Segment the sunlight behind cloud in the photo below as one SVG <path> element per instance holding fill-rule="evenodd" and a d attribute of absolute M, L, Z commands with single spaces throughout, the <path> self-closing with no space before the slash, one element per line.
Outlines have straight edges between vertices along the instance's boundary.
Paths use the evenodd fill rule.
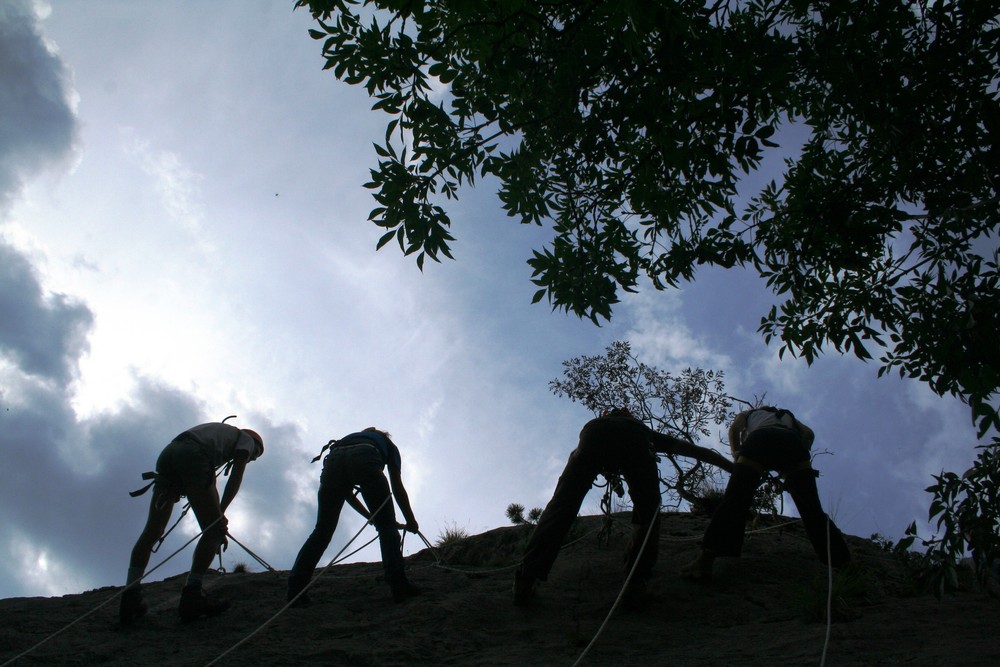
<path fill-rule="evenodd" d="M 81 591 L 86 582 L 75 573 L 72 567 L 66 567 L 63 562 L 44 549 L 36 546 L 22 535 L 13 535 L 8 544 L 8 557 L 13 563 L 25 593 L 50 596 L 62 594 L 68 591 Z"/>
<path fill-rule="evenodd" d="M 195 239 L 200 252 L 206 255 L 213 255 L 216 249 L 203 233 L 204 214 L 200 200 L 203 177 L 191 170 L 177 153 L 169 150 L 158 150 L 153 148 L 148 141 L 138 137 L 134 128 L 126 128 L 123 132 L 123 139 L 128 153 L 152 180 L 152 184 L 158 195 L 168 217 L 181 226 L 189 235 Z"/>

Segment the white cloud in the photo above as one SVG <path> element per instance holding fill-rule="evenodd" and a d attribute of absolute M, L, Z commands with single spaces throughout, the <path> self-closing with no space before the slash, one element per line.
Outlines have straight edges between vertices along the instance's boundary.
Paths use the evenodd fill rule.
<path fill-rule="evenodd" d="M 24 591 L 31 591 L 33 595 L 53 596 L 63 594 L 68 591 L 83 591 L 87 584 L 86 578 L 79 576 L 73 564 L 63 562 L 57 555 L 36 546 L 24 535 L 14 532 L 7 541 L 7 564 L 5 568 L 10 570 L 9 576 L 16 577 Z"/>
<path fill-rule="evenodd" d="M 706 369 L 725 369 L 732 365 L 730 357 L 707 346 L 689 328 L 685 322 L 683 307 L 684 294 L 682 290 L 671 289 L 663 291 L 644 290 L 623 300 L 631 319 L 631 325 L 624 337 L 632 343 L 633 351 L 646 363 L 673 372 L 689 367 L 700 367 Z"/>
<path fill-rule="evenodd" d="M 0 213 L 6 212 L 28 179 L 47 170 L 64 168 L 72 160 L 77 141 L 77 127 L 73 109 L 73 87 L 69 70 L 49 43 L 42 36 L 37 13 L 45 5 L 33 5 L 23 0 L 9 0 L 0 7 L 0 91 L 0 208 Z"/>
<path fill-rule="evenodd" d="M 134 159 L 143 172 L 152 179 L 152 187 L 157 194 L 168 218 L 174 221 L 190 236 L 196 240 L 201 253 L 207 255 L 215 254 L 214 244 L 210 243 L 203 231 L 204 212 L 201 200 L 201 193 L 204 177 L 191 169 L 177 152 L 153 148 L 149 141 L 138 137 L 134 128 L 126 128 L 123 132 L 123 139 L 127 153 Z"/>

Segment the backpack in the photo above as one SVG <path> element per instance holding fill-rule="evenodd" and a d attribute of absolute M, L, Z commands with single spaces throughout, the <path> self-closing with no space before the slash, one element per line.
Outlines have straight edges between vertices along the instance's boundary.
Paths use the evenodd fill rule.
<path fill-rule="evenodd" d="M 746 419 L 746 425 L 741 434 L 740 441 L 744 442 L 749 434 L 762 428 L 782 428 L 794 430 L 796 421 L 794 416 L 790 411 L 769 406 L 766 406 L 750 410 L 747 414 Z"/>

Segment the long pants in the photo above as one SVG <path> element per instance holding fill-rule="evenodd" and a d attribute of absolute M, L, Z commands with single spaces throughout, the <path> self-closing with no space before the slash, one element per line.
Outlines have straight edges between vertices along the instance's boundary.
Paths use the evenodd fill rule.
<path fill-rule="evenodd" d="M 660 501 L 659 478 L 657 463 L 645 433 L 631 425 L 612 420 L 594 420 L 583 429 L 578 447 L 572 452 L 551 499 L 542 513 L 526 548 L 521 568 L 521 575 L 545 581 L 566 535 L 596 477 L 605 472 L 620 472 L 625 479 L 632 504 L 632 532 L 625 556 L 625 572 L 632 569 L 651 522 L 655 522 L 654 532 L 658 531 Z M 636 577 L 647 578 L 657 560 L 659 534 L 652 534 L 647 542 L 636 570 Z"/>
<path fill-rule="evenodd" d="M 318 494 L 318 509 L 316 526 L 300 550 L 290 574 L 288 584 L 289 597 L 293 597 L 307 585 L 319 561 L 329 544 L 337 526 L 340 514 L 348 494 L 358 485 L 366 505 L 372 513 L 377 509 L 372 522 L 378 532 L 381 553 L 386 579 L 393 591 L 407 584 L 394 510 L 388 482 L 382 471 L 384 464 L 376 448 L 367 444 L 356 444 L 334 448 L 325 461 Z"/>
<path fill-rule="evenodd" d="M 829 530 L 830 563 L 836 567 L 850 562 L 850 553 L 841 532 L 823 511 L 816 483 L 816 473 L 809 465 L 809 453 L 796 432 L 782 428 L 766 428 L 752 432 L 740 450 L 740 460 L 748 460 L 765 470 L 774 470 L 784 474 L 785 486 L 798 510 L 808 537 L 819 559 L 826 565 L 828 548 L 827 534 Z M 763 472 L 752 465 L 737 463 L 728 483 L 723 499 L 713 516 L 702 541 L 703 548 L 710 549 L 718 556 L 740 556 L 744 539 L 745 525 L 754 495 L 763 478 Z"/>

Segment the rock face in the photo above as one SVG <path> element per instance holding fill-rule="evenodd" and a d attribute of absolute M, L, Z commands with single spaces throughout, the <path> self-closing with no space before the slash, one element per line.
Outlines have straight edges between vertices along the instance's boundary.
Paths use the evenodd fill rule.
<path fill-rule="evenodd" d="M 531 528 L 522 526 L 501 527 L 407 559 L 410 580 L 426 592 L 399 604 L 393 603 L 377 562 L 333 566 L 310 588 L 311 607 L 287 609 L 245 643 L 231 649 L 275 615 L 284 606 L 286 573 L 225 574 L 207 578 L 206 589 L 232 599 L 232 607 L 221 616 L 182 625 L 176 611 L 183 579 L 156 581 L 143 586 L 150 613 L 136 625 L 122 630 L 117 623 L 117 598 L 13 663 L 19 665 L 206 665 L 230 650 L 217 665 L 573 665 L 605 622 L 624 581 L 622 563 L 629 518 L 617 514 L 602 536 L 602 517 L 581 517 L 532 607 L 511 605 L 512 571 Z M 692 514 L 664 514 L 659 537 L 660 557 L 647 599 L 637 608 L 618 607 L 582 661 L 583 665 L 818 665 L 826 645 L 827 665 L 1000 665 L 1000 600 L 974 588 L 940 599 L 916 593 L 905 564 L 867 540 L 848 536 L 856 567 L 835 579 L 832 626 L 826 643 L 827 570 L 815 558 L 798 522 L 785 518 L 761 522 L 749 536 L 742 559 L 718 559 L 712 583 L 704 584 L 680 578 L 676 570 L 694 556 L 708 519 Z M 117 595 L 121 589 L 111 587 L 59 598 L 19 598 L 0 601 L 0 665 Z"/>

